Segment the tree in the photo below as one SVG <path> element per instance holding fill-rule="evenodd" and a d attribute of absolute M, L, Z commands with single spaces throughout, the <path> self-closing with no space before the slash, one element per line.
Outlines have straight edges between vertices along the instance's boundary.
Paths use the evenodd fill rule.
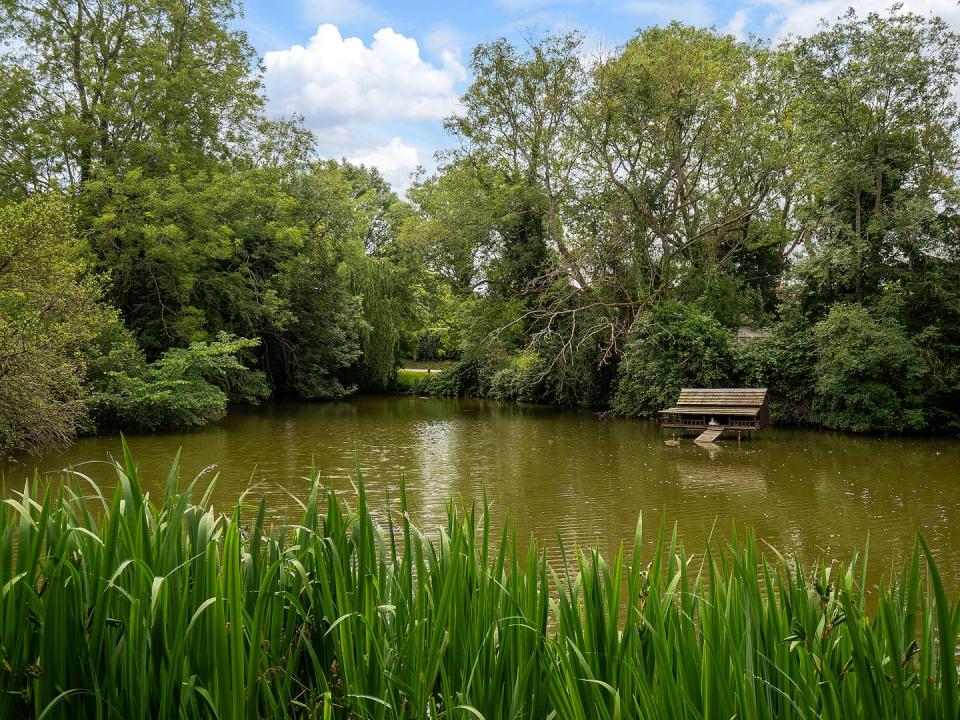
<path fill-rule="evenodd" d="M 628 276 L 611 278 L 623 287 L 624 294 L 642 306 L 650 296 L 667 297 L 688 268 L 718 272 L 729 268 L 744 254 L 783 241 L 781 193 L 788 166 L 787 142 L 789 137 L 777 55 L 759 45 L 676 23 L 643 31 L 619 55 L 597 65 L 594 84 L 582 114 L 580 129 L 586 147 L 583 192 L 600 199 L 599 209 L 610 216 L 597 218 L 592 205 L 580 223 L 603 223 L 623 260 L 612 267 L 611 247 L 598 246 L 590 266 L 604 271 L 606 266 Z M 588 247 L 592 246 L 590 231 L 582 232 Z"/>
<path fill-rule="evenodd" d="M 693 307 L 682 303 L 662 303 L 638 317 L 628 339 L 624 359 L 620 366 L 619 381 L 612 405 L 617 412 L 626 415 L 652 416 L 675 401 L 682 387 L 715 387 L 730 376 L 732 365 L 728 334 L 716 320 Z"/>
<path fill-rule="evenodd" d="M 538 43 L 528 39 L 526 50 L 520 50 L 505 39 L 476 46 L 471 61 L 474 80 L 462 99 L 466 111 L 445 121 L 447 128 L 464 141 L 464 153 L 473 154 L 502 173 L 506 183 L 514 188 L 514 221 L 503 235 L 505 256 L 513 261 L 513 269 L 507 274 L 517 278 L 532 278 L 546 270 L 543 265 L 547 246 L 558 251 L 571 275 L 586 284 L 575 257 L 570 251 L 560 225 L 562 199 L 577 160 L 576 151 L 569 141 L 576 110 L 586 79 L 579 55 L 582 39 L 576 32 L 542 38 Z"/>
<path fill-rule="evenodd" d="M 812 36 L 799 40 L 793 49 L 793 78 L 804 100 L 799 116 L 807 142 L 820 157 L 817 163 L 820 191 L 816 200 L 823 207 L 823 217 L 806 246 L 808 258 L 802 271 L 807 312 L 823 314 L 835 301 L 866 301 L 882 292 L 884 285 L 910 275 L 925 257 L 944 255 L 945 245 L 957 242 L 942 221 L 944 213 L 956 213 L 957 196 L 954 181 L 958 158 L 955 137 L 959 121 L 954 94 L 959 70 L 960 39 L 941 18 L 905 13 L 897 5 L 886 15 L 871 13 L 861 19 L 853 9 Z"/>
<path fill-rule="evenodd" d="M 893 319 L 875 317 L 861 305 L 837 304 L 813 329 L 816 351 L 814 398 L 810 416 L 813 421 L 835 429 L 858 431 L 902 432 L 921 430 L 926 426 L 924 407 L 929 368 L 916 347 Z"/>
<path fill-rule="evenodd" d="M 115 314 L 100 302 L 101 289 L 96 279 L 89 274 L 67 204 L 57 196 L 37 196 L 24 201 L 0 206 L 0 448 L 40 452 L 69 443 L 85 413 L 83 382 L 85 376 L 87 351 L 103 328 L 118 322 Z"/>
<path fill-rule="evenodd" d="M 266 282 L 283 304 L 283 312 L 263 330 L 265 349 L 265 366 L 277 388 L 307 398 L 341 397 L 356 389 L 346 378 L 348 371 L 361 357 L 360 335 L 364 328 L 362 302 L 350 286 L 350 258 L 364 255 L 363 242 L 366 226 L 357 210 L 351 186 L 346 180 L 339 164 L 331 162 L 316 162 L 290 179 L 290 216 L 280 236 L 283 242 L 275 246 L 279 253 L 272 264 L 276 273 Z"/>
<path fill-rule="evenodd" d="M 497 213 L 496 201 L 498 174 L 488 165 L 471 158 L 450 162 L 436 176 L 419 179 L 408 192 L 415 209 L 400 231 L 404 241 L 421 253 L 428 268 L 457 296 L 469 296 L 487 284 L 496 272 L 492 266 L 496 260 L 495 233 Z"/>
<path fill-rule="evenodd" d="M 58 170 L 54 148 L 61 134 L 59 125 L 48 121 L 50 114 L 44 106 L 46 100 L 40 90 L 38 79 L 8 56 L 0 56 L 0 202 L 22 199 L 34 192 L 56 186 Z"/>
<path fill-rule="evenodd" d="M 54 155 L 45 161 L 66 183 L 75 188 L 98 177 L 120 175 L 131 170 L 165 172 L 171 164 L 208 167 L 232 156 L 250 134 L 262 104 L 259 75 L 251 73 L 254 53 L 244 34 L 230 27 L 240 11 L 235 0 L 194 0 L 184 3 L 161 0 L 42 0 L 13 3 L 9 17 L 10 42 L 19 49 L 14 62 L 31 73 L 42 98 L 34 104 L 40 123 L 60 132 L 59 142 L 44 146 Z"/>

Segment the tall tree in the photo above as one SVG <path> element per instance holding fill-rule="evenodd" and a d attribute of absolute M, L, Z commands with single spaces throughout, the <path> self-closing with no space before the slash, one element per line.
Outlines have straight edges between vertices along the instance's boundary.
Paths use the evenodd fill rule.
<path fill-rule="evenodd" d="M 83 382 L 94 341 L 107 325 L 118 322 L 114 313 L 100 302 L 101 289 L 84 262 L 68 206 L 62 198 L 39 196 L 17 203 L 8 203 L 0 208 L 0 449 L 44 451 L 69 442 L 85 412 Z"/>
<path fill-rule="evenodd" d="M 546 246 L 558 251 L 571 274 L 586 285 L 576 259 L 567 246 L 560 224 L 561 205 L 568 181 L 576 162 L 575 147 L 569 142 L 577 104 L 585 86 L 586 77 L 579 53 L 583 40 L 576 32 L 542 38 L 539 42 L 528 41 L 526 49 L 519 49 L 505 39 L 476 46 L 471 61 L 474 80 L 462 99 L 466 112 L 447 120 L 446 127 L 464 141 L 464 148 L 503 173 L 508 184 L 515 186 L 513 224 L 505 228 L 504 253 L 520 265 L 510 273 L 518 279 L 532 279 L 545 271 Z"/>
<path fill-rule="evenodd" d="M 804 100 L 801 118 L 808 142 L 820 156 L 820 193 L 815 200 L 823 206 L 824 216 L 806 249 L 811 258 L 807 268 L 808 303 L 819 303 L 820 312 L 835 299 L 865 301 L 880 292 L 885 285 L 907 275 L 928 256 L 945 257 L 956 235 L 943 221 L 945 212 L 955 212 L 958 198 L 955 185 L 959 151 L 955 141 L 959 119 L 954 94 L 960 69 L 960 39 L 941 18 L 905 13 L 897 6 L 887 14 L 872 13 L 861 19 L 853 9 L 812 36 L 800 40 L 793 49 L 795 83 Z"/>
<path fill-rule="evenodd" d="M 108 173 L 155 168 L 164 173 L 170 164 L 210 165 L 229 157 L 247 136 L 262 104 L 259 75 L 252 73 L 254 52 L 243 33 L 230 28 L 240 11 L 236 0 L 30 0 L 13 4 L 8 25 L 10 39 L 19 49 L 12 61 L 32 74 L 43 99 L 36 108 L 43 123 L 60 131 L 59 143 L 48 148 L 61 180 L 75 187 Z"/>

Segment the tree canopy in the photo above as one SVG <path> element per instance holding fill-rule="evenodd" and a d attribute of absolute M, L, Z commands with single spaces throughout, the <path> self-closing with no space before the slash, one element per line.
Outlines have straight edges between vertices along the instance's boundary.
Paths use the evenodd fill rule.
<path fill-rule="evenodd" d="M 230 402 L 256 402 L 270 395 L 320 399 L 393 389 L 402 359 L 453 360 L 458 364 L 431 383 L 436 392 L 569 404 L 649 416 L 671 401 L 679 385 L 753 384 L 770 386 L 778 419 L 857 431 L 960 431 L 960 220 L 957 189 L 960 38 L 941 20 L 894 9 L 860 16 L 853 10 L 822 25 L 817 33 L 776 45 L 676 23 L 642 29 L 621 47 L 589 58 L 578 32 L 480 44 L 471 53 L 471 79 L 458 113 L 445 122 L 453 144 L 433 174 L 420 173 L 404 199 L 374 169 L 320 157 L 314 137 L 297 117 L 269 119 L 255 51 L 234 21 L 243 10 L 236 0 L 41 0 L 5 4 L 0 18 L 0 359 L 0 447 L 39 450 L 100 428 L 195 426 L 222 417 Z M 754 327 L 756 340 L 736 340 L 741 326 Z"/>

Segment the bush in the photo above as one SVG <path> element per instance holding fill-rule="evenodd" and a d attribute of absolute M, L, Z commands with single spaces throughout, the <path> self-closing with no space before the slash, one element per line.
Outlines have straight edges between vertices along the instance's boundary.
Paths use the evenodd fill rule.
<path fill-rule="evenodd" d="M 545 363 L 536 353 L 522 352 L 511 357 L 507 365 L 499 369 L 492 375 L 489 394 L 494 399 L 524 402 L 539 402 L 543 400 L 545 377 L 547 368 Z"/>
<path fill-rule="evenodd" d="M 98 431 L 123 429 L 154 430 L 198 427 L 220 420 L 225 415 L 229 401 L 254 403 L 270 394 L 263 372 L 250 370 L 241 358 L 244 352 L 259 345 L 259 340 L 238 338 L 222 333 L 215 342 L 196 342 L 185 348 L 171 349 L 155 362 L 108 370 L 91 381 L 92 390 L 89 403 L 92 422 Z"/>
<path fill-rule="evenodd" d="M 782 322 L 776 325 L 766 334 L 750 340 L 732 343 L 732 351 L 734 370 L 733 374 L 736 384 L 751 387 L 767 387 L 769 392 L 771 416 L 774 422 L 797 424 L 808 422 L 810 418 L 810 409 L 813 398 L 815 355 L 814 342 L 810 326 L 798 320 Z"/>
<path fill-rule="evenodd" d="M 480 380 L 486 376 L 483 364 L 477 360 L 461 360 L 442 372 L 435 374 L 431 373 L 422 389 L 427 393 L 433 395 L 454 397 L 471 396 L 482 396 L 487 383 Z"/>
<path fill-rule="evenodd" d="M 816 349 L 815 383 L 811 419 L 830 428 L 854 431 L 900 432 L 922 430 L 926 425 L 924 407 L 926 403 L 925 390 L 929 367 L 917 348 L 906 335 L 902 327 L 893 320 L 876 318 L 864 307 L 859 305 L 837 304 L 832 307 L 827 317 L 812 328 Z"/>
<path fill-rule="evenodd" d="M 397 371 L 396 385 L 402 390 L 413 393 L 420 392 L 424 390 L 431 373 L 423 373 L 423 372 L 401 369 Z"/>
<path fill-rule="evenodd" d="M 665 303 L 638 317 L 628 337 L 624 357 L 619 368 L 619 379 L 612 406 L 619 414 L 635 416 L 651 416 L 676 401 L 682 387 L 713 387 L 728 380 L 732 367 L 732 355 L 727 331 L 713 318 L 694 307 L 683 303 Z"/>

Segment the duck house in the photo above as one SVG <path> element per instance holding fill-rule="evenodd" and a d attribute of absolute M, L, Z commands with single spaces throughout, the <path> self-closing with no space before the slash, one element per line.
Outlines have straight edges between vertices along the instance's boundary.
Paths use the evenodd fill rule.
<path fill-rule="evenodd" d="M 724 431 L 749 432 L 769 426 L 769 412 L 766 388 L 739 388 L 703 389 L 683 388 L 675 405 L 660 412 L 662 428 L 720 431 L 713 437 L 717 437 Z"/>

